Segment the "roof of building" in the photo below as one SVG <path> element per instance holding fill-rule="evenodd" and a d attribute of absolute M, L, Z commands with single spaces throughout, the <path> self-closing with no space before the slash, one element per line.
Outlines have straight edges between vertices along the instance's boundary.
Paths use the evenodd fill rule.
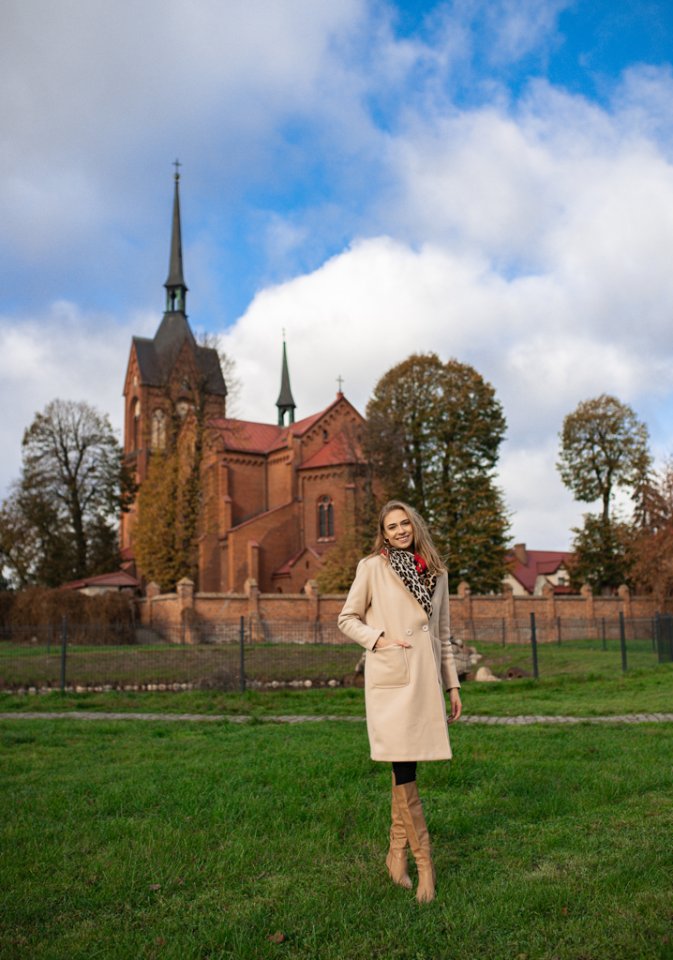
<path fill-rule="evenodd" d="M 508 552 L 507 557 L 508 571 L 529 593 L 533 594 L 538 575 L 548 576 L 557 572 L 561 566 L 568 566 L 573 557 L 573 553 L 566 551 L 547 551 L 529 550 L 521 543 L 513 550 Z"/>
<path fill-rule="evenodd" d="M 323 547 L 319 546 L 307 546 L 294 555 L 274 571 L 273 577 L 283 576 L 291 574 L 293 568 L 306 554 L 310 554 L 317 559 L 320 560 L 327 547 Z"/>
<path fill-rule="evenodd" d="M 112 572 L 98 575 L 69 582 L 62 585 L 60 589 L 78 590 L 87 587 L 115 588 L 119 589 L 124 588 L 140 588 L 141 585 L 139 580 L 123 570 L 120 570 Z"/>
<path fill-rule="evenodd" d="M 313 455 L 301 464 L 300 469 L 312 469 L 320 467 L 361 462 L 362 456 L 360 448 L 354 446 L 352 439 L 347 436 L 343 430 L 334 437 L 328 441 Z"/>
<path fill-rule="evenodd" d="M 288 446 L 291 437 L 302 437 L 341 399 L 340 395 L 325 409 L 287 426 L 227 418 L 218 418 L 210 421 L 210 426 L 217 430 L 225 449 L 240 452 L 267 454 Z"/>
<path fill-rule="evenodd" d="M 296 406 L 292 395 L 287 358 L 286 344 L 284 339 L 283 344 L 282 360 L 281 379 L 281 387 L 276 405 L 281 411 L 286 410 L 294 410 Z"/>
<path fill-rule="evenodd" d="M 226 396 L 227 391 L 217 352 L 214 348 L 197 345 L 185 314 L 179 311 L 166 312 L 154 338 L 132 337 L 135 349 L 142 383 L 152 386 L 162 386 L 166 383 L 183 344 L 187 341 L 194 355 L 197 370 L 204 379 L 206 392 L 217 395 Z"/>

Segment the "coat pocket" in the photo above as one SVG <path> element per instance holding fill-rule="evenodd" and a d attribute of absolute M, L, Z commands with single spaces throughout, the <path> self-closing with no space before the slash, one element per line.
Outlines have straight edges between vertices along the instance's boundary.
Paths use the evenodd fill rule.
<path fill-rule="evenodd" d="M 378 688 L 387 688 L 406 686 L 409 682 L 409 666 L 407 648 L 396 645 L 392 645 L 368 654 L 365 669 L 369 676 L 372 686 Z"/>

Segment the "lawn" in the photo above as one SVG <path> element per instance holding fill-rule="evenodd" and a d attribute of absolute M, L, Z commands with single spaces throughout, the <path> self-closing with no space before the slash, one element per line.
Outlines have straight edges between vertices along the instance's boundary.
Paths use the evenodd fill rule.
<path fill-rule="evenodd" d="M 239 690 L 241 650 L 236 643 L 221 644 L 181 645 L 160 643 L 149 645 L 127 645 L 69 646 L 66 660 L 66 685 L 71 686 L 113 685 L 128 688 L 141 685 L 175 684 L 205 689 Z M 248 686 L 310 682 L 319 685 L 352 685 L 355 667 L 363 651 L 355 644 L 245 643 L 244 648 L 244 670 Z M 539 675 L 544 680 L 567 677 L 615 678 L 622 674 L 622 664 L 618 640 L 608 640 L 604 650 L 600 640 L 576 640 L 561 644 L 547 643 L 538 645 Z M 39 644 L 13 644 L 0 642 L 0 688 L 60 686 L 61 658 L 58 646 L 47 647 Z M 496 642 L 480 641 L 478 645 L 482 665 L 488 665 L 497 676 L 506 677 L 509 671 L 532 677 L 531 650 L 529 644 L 503 646 Z M 627 645 L 627 672 L 656 669 L 659 663 L 650 640 L 630 640 Z"/>
<path fill-rule="evenodd" d="M 165 724 L 23 720 L 0 721 L 0 797 L 2 821 L 0 957 L 36 960 L 140 960 L 286 959 L 291 960 L 445 960 L 664 960 L 673 959 L 673 724 L 616 727 L 508 728 L 458 726 L 453 729 L 454 762 L 421 765 L 420 784 L 435 848 L 439 897 L 421 908 L 410 893 L 392 885 L 385 876 L 389 770 L 368 760 L 365 726 L 337 722 L 291 727 L 274 724 Z"/>
<path fill-rule="evenodd" d="M 626 674 L 606 663 L 605 657 L 614 657 L 614 651 L 572 649 L 554 646 L 542 649 L 541 662 L 546 668 L 538 681 L 528 678 L 508 680 L 498 683 L 464 682 L 463 697 L 466 713 L 491 716 L 509 716 L 527 714 L 591 716 L 673 711 L 673 664 L 658 664 L 651 655 L 647 666 L 629 669 Z M 258 717 L 281 714 L 364 715 L 364 698 L 362 690 L 351 688 L 249 691 L 244 694 L 217 690 L 194 690 L 178 692 L 142 692 L 126 691 L 32 695 L 0 693 L 0 711 L 51 710 L 82 710 L 143 711 L 240 714 Z M 511 666 L 521 666 L 529 652 L 520 648 L 483 645 L 485 663 L 501 675 Z M 353 658 L 353 650 L 347 650 L 350 664 Z"/>

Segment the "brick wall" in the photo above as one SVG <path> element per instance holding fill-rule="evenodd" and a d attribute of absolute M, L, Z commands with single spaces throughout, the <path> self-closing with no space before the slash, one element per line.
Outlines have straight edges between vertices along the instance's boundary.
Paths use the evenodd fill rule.
<path fill-rule="evenodd" d="M 582 636 L 599 635 L 605 623 L 615 625 L 621 611 L 627 620 L 650 619 L 658 612 L 673 612 L 673 601 L 663 610 L 654 598 L 633 596 L 622 586 L 618 596 L 594 597 L 587 587 L 581 596 L 518 597 L 509 592 L 494 596 L 473 596 L 463 584 L 458 593 L 450 598 L 453 633 L 469 642 L 479 636 L 516 642 L 527 642 L 531 612 L 535 614 L 541 643 L 558 639 L 559 631 L 567 637 L 573 636 L 573 630 L 579 630 Z M 259 592 L 255 583 L 248 583 L 246 591 L 233 594 L 194 593 L 190 581 L 183 581 L 178 594 L 158 595 L 158 588 L 149 587 L 147 598 L 137 601 L 141 623 L 161 631 L 162 627 L 171 629 L 195 622 L 214 625 L 237 621 L 242 616 L 255 621 L 335 624 L 346 597 L 342 595 L 321 595 L 312 582 L 306 594 L 267 594 Z"/>

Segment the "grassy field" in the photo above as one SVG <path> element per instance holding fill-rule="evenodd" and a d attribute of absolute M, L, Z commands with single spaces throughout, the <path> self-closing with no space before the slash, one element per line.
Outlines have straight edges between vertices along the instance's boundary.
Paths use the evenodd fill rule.
<path fill-rule="evenodd" d="M 199 645 L 154 644 L 114 646 L 71 646 L 67 653 L 67 684 L 73 686 L 113 684 L 120 686 L 178 683 L 209 689 L 237 690 L 240 685 L 240 652 L 237 644 Z M 245 674 L 249 684 L 298 681 L 351 685 L 362 650 L 356 645 L 274 643 L 245 645 Z M 546 679 L 569 677 L 616 678 L 622 673 L 619 643 L 611 639 L 603 650 L 600 640 L 580 640 L 561 644 L 540 644 L 538 656 L 540 677 Z M 61 657 L 57 646 L 48 651 L 45 646 L 2 643 L 0 647 L 0 688 L 60 686 Z M 530 645 L 503 645 L 482 640 L 478 647 L 482 662 L 503 678 L 512 671 L 533 676 Z M 650 640 L 630 640 L 627 651 L 628 672 L 656 669 L 658 661 Z"/>
<path fill-rule="evenodd" d="M 538 728 L 453 728 L 454 762 L 421 765 L 420 784 L 435 848 L 439 895 L 434 903 L 419 908 L 411 894 L 390 884 L 385 875 L 389 780 L 388 766 L 369 762 L 364 726 L 336 722 L 294 727 L 266 724 L 175 724 L 13 720 L 0 721 L 1 884 L 0 957 L 33 960 L 138 960 L 145 957 L 166 960 L 272 960 L 371 960 L 671 960 L 673 956 L 673 726 Z"/>
<path fill-rule="evenodd" d="M 619 662 L 618 653 L 575 645 L 579 648 L 551 646 L 542 650 L 541 661 L 546 668 L 539 681 L 527 678 L 491 683 L 466 682 L 463 686 L 464 711 L 469 714 L 510 716 L 521 714 L 596 716 L 643 712 L 673 712 L 673 664 L 658 665 L 651 655 L 647 667 L 630 669 L 624 676 L 606 657 Z M 364 698 L 361 690 L 353 688 L 249 691 L 244 694 L 214 690 L 199 690 L 165 693 L 121 691 L 107 693 L 51 694 L 34 696 L 0 693 L 0 711 L 51 710 L 76 709 L 242 714 L 257 717 L 278 714 L 364 715 Z M 483 645 L 484 663 L 501 675 L 511 667 L 522 667 L 529 652 L 521 648 Z M 348 651 L 351 665 L 353 651 Z"/>

